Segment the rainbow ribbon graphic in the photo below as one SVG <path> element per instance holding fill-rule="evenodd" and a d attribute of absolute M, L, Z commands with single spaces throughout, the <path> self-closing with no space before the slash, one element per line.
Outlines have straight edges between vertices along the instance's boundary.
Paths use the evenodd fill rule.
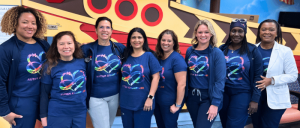
<path fill-rule="evenodd" d="M 86 80 L 85 72 L 81 70 L 76 70 L 73 74 L 70 72 L 63 73 L 61 77 L 61 81 L 59 86 L 61 90 L 70 90 L 75 91 L 80 88 L 84 86 L 82 86 L 83 84 Z M 64 79 L 65 75 L 71 76 L 72 79 Z M 77 73 L 80 73 L 78 72 L 82 73 L 81 75 L 75 78 L 73 77 L 75 77 Z M 67 85 L 64 83 L 68 82 L 69 84 Z M 80 82 L 78 85 L 77 82 Z M 70 82 L 72 83 L 69 83 Z"/>
<path fill-rule="evenodd" d="M 161 66 L 162 70 L 161 71 L 160 77 L 163 79 L 161 79 L 164 83 L 165 80 L 165 76 L 163 76 L 164 72 L 164 67 Z"/>
<path fill-rule="evenodd" d="M 197 58 L 197 56 L 191 56 L 189 59 L 188 64 L 192 66 L 188 66 L 190 67 L 188 68 L 196 73 L 198 73 L 206 71 L 209 69 L 208 58 L 207 56 L 201 56 Z M 199 74 L 196 76 L 208 76 L 208 74 Z M 205 58 L 205 61 L 200 61 L 201 58 Z"/>
<path fill-rule="evenodd" d="M 235 56 L 230 58 L 227 56 L 225 56 L 226 62 L 227 63 L 228 63 L 232 60 L 234 59 L 238 59 L 238 57 L 241 61 L 241 63 L 237 62 L 234 62 L 230 63 L 230 64 L 227 68 L 227 69 L 229 72 L 227 76 L 230 80 L 242 80 L 242 77 L 236 78 L 231 75 L 237 75 L 241 73 L 245 70 L 245 67 L 243 66 L 244 62 L 244 59 L 243 58 L 239 56 Z"/>
<path fill-rule="evenodd" d="M 118 59 L 114 59 L 110 60 L 110 59 L 113 55 L 112 53 L 107 56 L 105 54 L 97 55 L 95 59 L 95 63 L 97 66 L 95 68 L 96 71 L 105 71 L 106 73 L 110 73 L 114 70 L 116 70 L 116 69 L 120 64 L 121 66 L 121 61 Z M 101 57 L 105 58 L 105 61 L 97 59 L 99 58 L 97 57 Z M 114 66 L 112 66 L 112 64 L 117 64 Z M 115 75 L 115 74 L 116 73 L 112 74 Z"/>
<path fill-rule="evenodd" d="M 144 81 L 144 77 L 145 77 L 143 73 L 144 73 L 144 69 L 142 65 L 138 64 L 137 64 L 133 66 L 130 65 L 132 64 L 126 64 L 121 68 L 122 76 L 122 80 L 128 83 L 128 85 L 132 86 L 133 84 L 137 84 L 142 82 Z M 141 69 L 141 71 L 134 71 L 132 70 L 136 67 L 140 67 Z M 123 68 L 127 68 L 126 67 L 129 69 L 129 73 L 123 70 Z M 130 80 L 132 80 L 131 84 L 130 82 L 129 79 Z M 136 77 L 135 79 L 132 77 Z"/>
<path fill-rule="evenodd" d="M 27 56 L 27 60 L 28 64 L 26 67 L 27 71 L 31 74 L 41 73 L 40 72 L 43 62 L 44 64 L 45 60 L 42 60 L 42 55 L 46 53 L 43 51 L 38 55 L 35 53 L 30 54 Z M 38 59 L 40 61 L 38 62 L 29 60 L 32 58 L 30 57 L 34 57 Z M 35 67 L 36 64 L 38 64 L 38 67 Z"/>
<path fill-rule="evenodd" d="M 264 70 L 265 74 L 266 73 L 268 69 L 269 61 L 267 61 L 271 58 L 270 57 L 266 57 L 262 59 L 264 63 L 264 67 L 266 67 Z"/>

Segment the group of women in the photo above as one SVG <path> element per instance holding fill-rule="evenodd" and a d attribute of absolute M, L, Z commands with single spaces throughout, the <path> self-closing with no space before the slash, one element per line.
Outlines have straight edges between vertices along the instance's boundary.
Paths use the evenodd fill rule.
<path fill-rule="evenodd" d="M 291 49 L 282 45 L 282 33 L 279 24 L 274 20 L 265 20 L 258 27 L 256 45 L 248 43 L 246 38 L 247 28 L 247 21 L 243 19 L 233 19 L 230 25 L 229 37 L 225 44 L 217 48 L 217 41 L 216 34 L 212 25 L 208 20 L 199 20 L 195 26 L 191 43 L 193 45 L 187 49 L 185 59 L 180 54 L 178 39 L 173 30 L 165 30 L 159 35 L 155 53 L 149 48 L 146 34 L 142 28 L 134 28 L 129 32 L 126 45 L 110 41 L 113 30 L 112 21 L 106 17 L 99 17 L 96 22 L 95 28 L 98 38 L 95 42 L 80 46 L 76 41 L 74 34 L 69 31 L 63 31 L 54 36 L 51 46 L 42 38 L 46 30 L 46 22 L 42 14 L 36 10 L 19 6 L 11 9 L 4 15 L 1 24 L 1 32 L 15 35 L 0 46 L 0 115 L 16 128 L 34 128 L 35 120 L 40 117 L 43 126 L 49 128 L 86 128 L 86 113 L 89 112 L 94 128 L 111 128 L 119 105 L 120 106 L 123 128 L 150 128 L 152 113 L 155 116 L 158 128 L 176 128 L 178 116 L 185 101 L 195 128 L 210 128 L 219 112 L 223 128 L 243 128 L 250 114 L 255 128 L 278 127 L 280 119 L 286 108 L 291 107 L 287 83 L 294 82 L 297 78 L 297 68 Z"/>

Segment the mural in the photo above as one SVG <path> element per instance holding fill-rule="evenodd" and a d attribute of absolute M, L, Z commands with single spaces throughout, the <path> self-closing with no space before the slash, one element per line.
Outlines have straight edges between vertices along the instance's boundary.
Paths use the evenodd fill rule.
<path fill-rule="evenodd" d="M 94 25 L 97 18 L 103 16 L 109 17 L 113 22 L 113 29 L 112 40 L 121 43 L 126 44 L 127 35 L 130 30 L 135 27 L 142 27 L 146 32 L 150 48 L 154 49 L 157 42 L 157 37 L 163 30 L 168 29 L 174 30 L 178 37 L 179 38 L 181 54 L 185 56 L 186 49 L 190 46 L 190 42 L 192 37 L 194 26 L 197 21 L 201 19 L 208 19 L 213 24 L 218 40 L 218 46 L 224 43 L 228 37 L 229 29 L 229 25 L 231 21 L 231 18 L 203 11 L 183 5 L 180 0 L 65 0 L 61 3 L 50 3 L 45 0 L 21 0 L 21 4 L 25 6 L 34 8 L 42 12 L 46 18 L 48 23 L 48 30 L 46 36 L 48 37 L 52 37 L 61 31 L 72 31 L 75 35 L 78 42 L 83 43 L 93 42 L 97 38 Z M 300 29 L 297 29 L 282 27 L 283 35 L 283 44 L 291 48 L 296 58 L 300 60 L 300 40 Z M 255 43 L 258 23 L 252 23 L 248 22 L 247 38 L 250 43 Z M 229 2 L 232 4 L 239 3 L 240 1 Z M 298 5 L 296 1 L 294 5 Z M 255 11 L 257 9 L 250 9 Z"/>

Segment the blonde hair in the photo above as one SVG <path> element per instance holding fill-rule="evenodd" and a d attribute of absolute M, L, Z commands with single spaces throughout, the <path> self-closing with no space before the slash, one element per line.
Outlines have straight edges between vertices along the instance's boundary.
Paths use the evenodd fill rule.
<path fill-rule="evenodd" d="M 207 26 L 209 31 L 212 35 L 211 39 L 209 40 L 209 44 L 213 46 L 214 47 L 216 47 L 217 43 L 217 40 L 215 31 L 212 24 L 211 23 L 211 22 L 206 19 L 202 20 L 199 20 L 196 24 L 194 28 L 193 37 L 191 43 L 193 45 L 195 45 L 199 43 L 199 42 L 196 36 L 197 30 L 198 29 L 200 25 L 205 25 Z"/>
<path fill-rule="evenodd" d="M 29 13 L 33 14 L 36 19 L 37 29 L 36 33 L 33 35 L 34 37 L 43 39 L 45 34 L 47 30 L 47 25 L 46 20 L 42 14 L 38 11 L 32 8 L 26 8 L 23 6 L 17 6 L 10 9 L 6 12 L 2 18 L 1 25 L 1 30 L 3 33 L 7 33 L 9 35 L 14 34 L 16 33 L 16 29 L 18 25 L 18 20 L 23 13 Z"/>

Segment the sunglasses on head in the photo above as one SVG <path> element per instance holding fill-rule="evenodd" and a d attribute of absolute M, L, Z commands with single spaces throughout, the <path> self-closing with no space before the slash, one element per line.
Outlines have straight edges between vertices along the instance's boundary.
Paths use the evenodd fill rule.
<path fill-rule="evenodd" d="M 240 19 L 236 18 L 232 18 L 232 22 L 236 22 L 240 21 L 241 22 L 247 22 L 247 19 L 242 19 L 244 18 Z"/>

